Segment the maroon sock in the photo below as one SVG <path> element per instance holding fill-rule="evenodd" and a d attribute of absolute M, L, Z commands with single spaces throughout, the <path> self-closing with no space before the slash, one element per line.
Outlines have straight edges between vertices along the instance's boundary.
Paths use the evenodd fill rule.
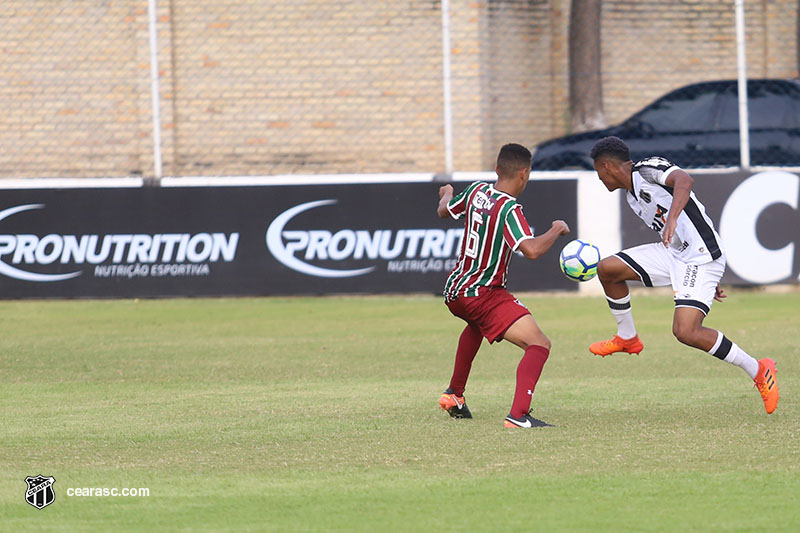
<path fill-rule="evenodd" d="M 453 374 L 450 383 L 450 387 L 457 396 L 463 396 L 466 384 L 471 368 L 472 363 L 480 347 L 482 340 L 482 336 L 479 330 L 467 324 L 459 339 Z"/>
<path fill-rule="evenodd" d="M 520 418 L 529 412 L 533 393 L 549 354 L 549 350 L 541 346 L 535 345 L 531 345 L 526 349 L 522 359 L 518 366 L 516 376 L 516 387 L 514 399 L 510 413 L 513 418 Z"/>

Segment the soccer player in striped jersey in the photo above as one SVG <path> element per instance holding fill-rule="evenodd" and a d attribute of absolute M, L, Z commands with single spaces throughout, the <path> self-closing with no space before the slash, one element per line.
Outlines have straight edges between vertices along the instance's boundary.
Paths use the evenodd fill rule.
<path fill-rule="evenodd" d="M 516 199 L 528 183 L 531 167 L 531 151 L 518 144 L 507 144 L 502 147 L 498 155 L 496 169 L 498 178 L 494 185 L 476 181 L 454 197 L 451 184 L 440 187 L 437 213 L 441 218 L 466 218 L 464 236 L 458 262 L 446 281 L 444 292 L 445 301 L 452 314 L 464 320 L 467 324 L 459 339 L 454 370 L 449 387 L 440 397 L 439 405 L 454 418 L 473 418 L 464 400 L 464 391 L 473 360 L 484 337 L 491 343 L 505 339 L 523 349 L 524 353 L 516 371 L 516 387 L 511 410 L 504 422 L 505 427 L 518 428 L 540 427 L 550 425 L 530 415 L 532 396 L 550 350 L 551 344 L 526 307 L 505 289 L 508 266 L 513 252 L 519 252 L 530 260 L 536 259 L 549 250 L 558 237 L 570 231 L 563 220 L 555 220 L 547 232 L 535 237 Z"/>
<path fill-rule="evenodd" d="M 618 325 L 617 334 L 610 340 L 593 343 L 588 349 L 593 353 L 604 357 L 616 352 L 639 353 L 643 348 L 634 325 L 627 281 L 639 281 L 646 286 L 673 286 L 675 308 L 672 331 L 680 342 L 707 352 L 719 359 L 740 367 L 755 383 L 761 395 L 767 413 L 772 413 L 777 406 L 779 395 L 774 360 L 767 358 L 756 360 L 719 331 L 705 327 L 703 323 L 714 300 L 720 301 L 727 296 L 719 286 L 726 264 L 721 240 L 704 208 L 692 191 L 693 179 L 684 171 L 666 159 L 653 157 L 634 163 L 630 158 L 628 146 L 621 139 L 611 136 L 597 141 L 590 154 L 599 177 L 608 190 L 625 189 L 628 205 L 646 224 L 660 234 L 661 241 L 634 247 L 605 258 L 599 263 L 598 274 L 610 307 Z"/>

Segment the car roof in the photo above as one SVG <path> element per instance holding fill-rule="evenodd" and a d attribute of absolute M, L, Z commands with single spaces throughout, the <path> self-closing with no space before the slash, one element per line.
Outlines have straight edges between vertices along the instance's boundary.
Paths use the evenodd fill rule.
<path fill-rule="evenodd" d="M 711 87 L 719 89 L 723 89 L 733 85 L 738 84 L 738 80 L 735 79 L 719 80 L 704 81 L 679 87 L 664 95 L 679 91 L 695 89 L 701 87 Z M 800 89 L 800 80 L 796 79 L 770 78 L 751 78 L 747 80 L 748 85 L 787 85 L 795 88 Z"/>

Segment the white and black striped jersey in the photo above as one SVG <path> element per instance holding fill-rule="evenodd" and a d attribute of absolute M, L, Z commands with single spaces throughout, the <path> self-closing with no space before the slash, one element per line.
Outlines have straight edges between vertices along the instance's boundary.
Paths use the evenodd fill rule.
<path fill-rule="evenodd" d="M 632 190 L 626 194 L 629 205 L 642 220 L 661 235 L 665 226 L 669 211 L 672 206 L 673 188 L 665 184 L 667 177 L 680 168 L 664 158 L 652 157 L 635 163 L 632 169 Z M 678 218 L 675 235 L 668 249 L 678 259 L 684 263 L 703 264 L 721 257 L 723 252 L 720 238 L 711 220 L 706 214 L 704 207 L 691 191 L 689 200 Z"/>

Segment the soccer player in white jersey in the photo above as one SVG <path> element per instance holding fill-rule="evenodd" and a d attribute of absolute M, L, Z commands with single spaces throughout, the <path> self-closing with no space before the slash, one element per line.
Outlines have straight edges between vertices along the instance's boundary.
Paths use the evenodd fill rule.
<path fill-rule="evenodd" d="M 629 206 L 646 224 L 660 234 L 661 242 L 636 246 L 603 259 L 598 266 L 598 274 L 611 310 L 618 324 L 618 333 L 610 340 L 593 343 L 588 349 L 593 353 L 604 357 L 616 352 L 640 353 L 643 347 L 634 325 L 627 281 L 639 281 L 646 286 L 673 286 L 675 306 L 673 321 L 673 333 L 680 342 L 707 352 L 719 359 L 740 367 L 755 383 L 762 397 L 767 413 L 772 413 L 777 406 L 779 395 L 774 361 L 768 358 L 756 360 L 719 331 L 705 327 L 703 323 L 714 300 L 721 301 L 726 296 L 719 286 L 726 264 L 721 240 L 705 210 L 692 191 L 693 179 L 684 171 L 666 159 L 653 157 L 634 163 L 630 158 L 628 146 L 621 139 L 611 136 L 597 141 L 590 154 L 599 177 L 608 190 L 624 189 Z"/>
<path fill-rule="evenodd" d="M 459 259 L 447 280 L 444 291 L 445 301 L 452 314 L 464 320 L 467 324 L 459 339 L 450 387 L 440 396 L 439 406 L 455 418 L 472 418 L 463 396 L 471 365 L 484 337 L 491 343 L 505 339 L 523 349 L 524 355 L 517 368 L 515 394 L 510 412 L 504 422 L 505 427 L 518 428 L 540 427 L 550 425 L 529 415 L 532 396 L 551 347 L 550 341 L 541 330 L 527 308 L 505 289 L 508 266 L 513 252 L 519 251 L 528 259 L 536 259 L 549 250 L 558 237 L 569 232 L 567 224 L 561 220 L 553 221 L 549 230 L 535 238 L 516 198 L 525 189 L 531 171 L 531 151 L 518 144 L 507 144 L 502 147 L 498 155 L 496 169 L 498 178 L 495 185 L 476 181 L 454 197 L 451 184 L 440 187 L 437 213 L 442 218 L 467 219 Z"/>

